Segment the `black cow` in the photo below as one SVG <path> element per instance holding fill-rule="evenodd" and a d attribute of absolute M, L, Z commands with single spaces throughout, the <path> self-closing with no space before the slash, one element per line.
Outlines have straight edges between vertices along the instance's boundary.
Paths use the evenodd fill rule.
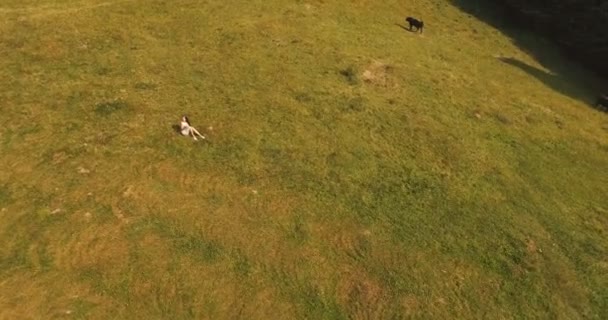
<path fill-rule="evenodd" d="M 409 26 L 410 31 L 415 31 L 411 28 L 414 27 L 416 28 L 416 31 L 418 31 L 421 33 L 423 32 L 424 22 L 421 20 L 416 19 L 412 17 L 408 17 L 405 19 Z"/>

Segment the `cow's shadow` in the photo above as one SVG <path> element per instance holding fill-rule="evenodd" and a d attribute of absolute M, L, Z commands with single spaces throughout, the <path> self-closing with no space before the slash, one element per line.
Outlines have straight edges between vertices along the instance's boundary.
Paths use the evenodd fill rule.
<path fill-rule="evenodd" d="M 409 32 L 413 32 L 415 31 L 401 24 L 397 23 L 395 23 L 395 25 Z"/>

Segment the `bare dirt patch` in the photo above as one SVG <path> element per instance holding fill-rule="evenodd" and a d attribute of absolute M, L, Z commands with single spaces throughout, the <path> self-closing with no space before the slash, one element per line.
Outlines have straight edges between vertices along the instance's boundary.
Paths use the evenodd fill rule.
<path fill-rule="evenodd" d="M 342 305 L 346 305 L 349 314 L 349 318 L 354 319 L 377 319 L 381 318 L 387 301 L 387 295 L 384 289 L 378 282 L 373 279 L 362 270 L 351 270 L 345 274 L 338 287 L 338 296 Z"/>
<path fill-rule="evenodd" d="M 394 71 L 394 67 L 390 65 L 380 61 L 375 61 L 368 65 L 365 69 L 361 75 L 361 78 L 365 83 L 377 86 L 384 87 L 390 87 L 394 86 L 394 81 L 391 80 L 391 76 Z"/>

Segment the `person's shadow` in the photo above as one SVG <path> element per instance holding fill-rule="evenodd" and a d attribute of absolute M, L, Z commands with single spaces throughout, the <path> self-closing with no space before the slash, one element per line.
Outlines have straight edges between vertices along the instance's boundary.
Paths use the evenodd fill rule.
<path fill-rule="evenodd" d="M 576 77 L 569 77 L 562 74 L 548 72 L 527 64 L 515 58 L 507 57 L 501 57 L 497 58 L 502 62 L 518 68 L 539 80 L 549 87 L 556 91 L 573 98 L 577 99 L 597 108 L 594 98 L 589 89 L 583 86 L 577 81 Z"/>
<path fill-rule="evenodd" d="M 174 124 L 171 126 L 174 132 L 178 134 L 181 134 L 181 129 L 180 125 L 176 124 Z"/>
<path fill-rule="evenodd" d="M 564 85 L 560 79 L 558 75 L 540 69 L 530 65 L 515 58 L 507 57 L 498 57 L 497 59 L 502 62 L 518 68 L 533 76 L 544 83 L 552 88 L 562 92 L 564 91 Z"/>

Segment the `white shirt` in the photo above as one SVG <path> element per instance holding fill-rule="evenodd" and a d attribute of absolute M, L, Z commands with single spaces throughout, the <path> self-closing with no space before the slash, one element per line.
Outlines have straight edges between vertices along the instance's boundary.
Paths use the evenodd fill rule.
<path fill-rule="evenodd" d="M 181 124 L 181 134 L 185 136 L 189 135 L 191 130 L 191 126 L 185 121 L 182 121 Z"/>

